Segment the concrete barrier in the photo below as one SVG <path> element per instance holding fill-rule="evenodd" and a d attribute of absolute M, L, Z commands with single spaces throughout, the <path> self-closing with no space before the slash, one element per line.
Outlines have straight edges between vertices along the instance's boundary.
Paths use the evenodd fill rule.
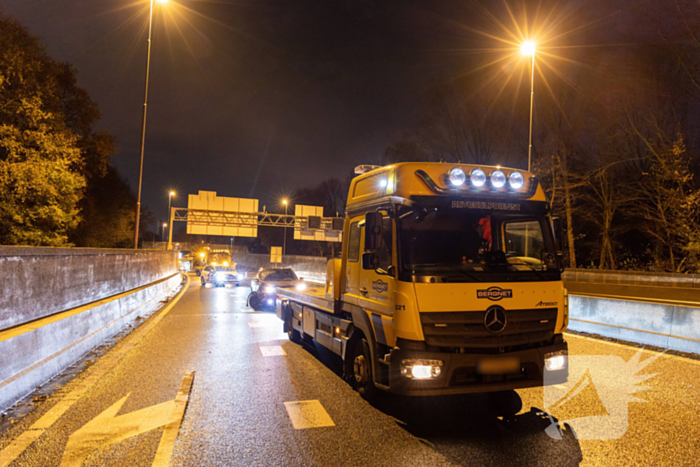
<path fill-rule="evenodd" d="M 8 407 L 76 361 L 84 354 L 114 335 L 138 317 L 149 313 L 159 306 L 159 302 L 174 292 L 181 281 L 177 268 L 176 256 L 174 252 L 119 250 L 11 247 L 0 247 L 0 270 L 2 274 L 0 289 L 3 299 L 0 308 L 0 410 Z"/>
<path fill-rule="evenodd" d="M 687 352 L 700 354 L 700 275 L 664 274 L 585 270 L 567 270 L 564 275 L 564 281 L 570 295 L 569 303 L 570 319 L 569 330 L 592 333 L 634 342 Z"/>

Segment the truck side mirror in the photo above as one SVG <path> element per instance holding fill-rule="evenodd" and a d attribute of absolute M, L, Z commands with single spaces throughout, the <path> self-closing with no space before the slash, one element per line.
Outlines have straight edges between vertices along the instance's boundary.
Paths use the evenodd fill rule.
<path fill-rule="evenodd" d="M 362 268 L 365 270 L 374 270 L 378 268 L 379 264 L 379 259 L 378 255 L 374 252 L 362 253 Z"/>
<path fill-rule="evenodd" d="M 559 252 L 563 251 L 563 227 L 561 219 L 558 217 L 553 217 L 553 222 L 554 232 L 555 236 L 556 248 Z"/>
<path fill-rule="evenodd" d="M 364 249 L 368 252 L 373 252 L 379 249 L 382 244 L 382 227 L 383 217 L 381 213 L 377 212 L 368 212 L 365 216 L 365 240 Z M 363 256 L 363 262 L 364 260 L 364 254 Z"/>

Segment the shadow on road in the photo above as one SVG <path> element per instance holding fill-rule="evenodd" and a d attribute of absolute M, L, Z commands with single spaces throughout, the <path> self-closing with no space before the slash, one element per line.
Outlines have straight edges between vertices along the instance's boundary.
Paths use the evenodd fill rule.
<path fill-rule="evenodd" d="M 522 401 L 515 390 L 499 393 L 475 394 L 451 396 L 424 397 L 420 398 L 388 395 L 373 400 L 371 404 L 380 411 L 396 419 L 401 427 L 430 445 L 455 465 L 524 466 L 552 466 L 559 467 L 578 466 L 583 460 L 580 444 L 570 429 L 564 431 L 561 440 L 552 439 L 545 433 L 545 429 L 559 421 L 542 410 L 533 407 L 530 411 L 515 415 L 522 409 Z M 338 376 L 342 376 L 342 359 L 320 345 L 313 346 L 305 345 L 306 349 Z"/>
<path fill-rule="evenodd" d="M 427 442 L 450 461 L 458 465 L 525 466 L 578 466 L 582 460 L 582 453 L 578 441 L 571 430 L 564 431 L 562 440 L 554 440 L 545 433 L 545 429 L 555 420 L 541 410 L 533 407 L 530 411 L 517 415 L 508 415 L 519 411 L 522 404 L 520 397 L 514 390 L 495 395 L 483 394 L 420 398 L 398 397 L 382 397 L 372 403 L 375 408 L 395 418 L 401 426 L 413 435 Z"/>

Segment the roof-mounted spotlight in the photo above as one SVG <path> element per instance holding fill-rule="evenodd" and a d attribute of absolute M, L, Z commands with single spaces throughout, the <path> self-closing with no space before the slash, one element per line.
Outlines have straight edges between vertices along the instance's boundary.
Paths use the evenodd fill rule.
<path fill-rule="evenodd" d="M 499 170 L 495 170 L 491 172 L 490 179 L 491 185 L 495 188 L 501 188 L 505 186 L 506 182 L 506 176 L 503 171 Z"/>
<path fill-rule="evenodd" d="M 466 175 L 463 169 L 459 167 L 453 167 L 449 172 L 448 177 L 451 184 L 456 187 L 460 186 L 464 184 L 466 180 Z"/>
<path fill-rule="evenodd" d="M 511 172 L 508 178 L 509 184 L 512 189 L 521 189 L 524 184 L 524 179 L 523 174 L 517 171 L 512 171 L 514 172 Z"/>
<path fill-rule="evenodd" d="M 475 187 L 480 187 L 484 185 L 486 181 L 486 174 L 481 168 L 476 168 L 471 171 L 470 176 L 471 184 Z"/>

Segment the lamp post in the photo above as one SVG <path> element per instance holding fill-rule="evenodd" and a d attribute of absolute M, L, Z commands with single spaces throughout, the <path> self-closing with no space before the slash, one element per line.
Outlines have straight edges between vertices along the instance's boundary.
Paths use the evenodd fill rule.
<path fill-rule="evenodd" d="M 149 23 L 146 72 L 145 81 L 144 102 L 142 122 L 142 130 L 140 156 L 139 177 L 137 197 L 137 205 L 135 223 L 134 250 L 138 248 L 139 225 L 140 217 L 142 182 L 144 155 L 145 134 L 146 126 L 147 107 L 149 74 L 150 68 L 151 41 L 153 18 L 153 9 L 155 0 L 150 0 Z M 160 3 L 164 3 L 168 0 L 156 0 Z"/>
<path fill-rule="evenodd" d="M 168 226 L 172 226 L 171 206 L 172 198 L 177 194 L 173 191 L 170 191 L 169 194 L 168 215 Z M 169 229 L 169 237 L 170 235 L 171 238 L 172 234 Z M 172 227 L 167 227 L 170 229 Z"/>
<path fill-rule="evenodd" d="M 286 217 L 285 218 L 284 236 L 283 243 L 283 256 L 285 255 L 286 249 L 286 225 L 287 221 Z M 287 199 L 283 199 L 282 202 L 285 208 L 285 215 L 287 215 L 288 201 Z"/>
<path fill-rule="evenodd" d="M 530 113 L 529 136 L 528 163 L 528 173 L 531 169 L 532 136 L 533 120 L 534 90 L 534 80 L 535 60 L 536 44 L 532 41 L 525 41 L 521 46 L 521 54 L 525 56 L 532 56 L 531 65 L 531 86 Z"/>
<path fill-rule="evenodd" d="M 167 223 L 163 223 L 162 226 L 162 230 L 161 239 L 162 243 L 164 240 L 164 236 L 165 228 L 166 228 L 168 224 Z"/>

